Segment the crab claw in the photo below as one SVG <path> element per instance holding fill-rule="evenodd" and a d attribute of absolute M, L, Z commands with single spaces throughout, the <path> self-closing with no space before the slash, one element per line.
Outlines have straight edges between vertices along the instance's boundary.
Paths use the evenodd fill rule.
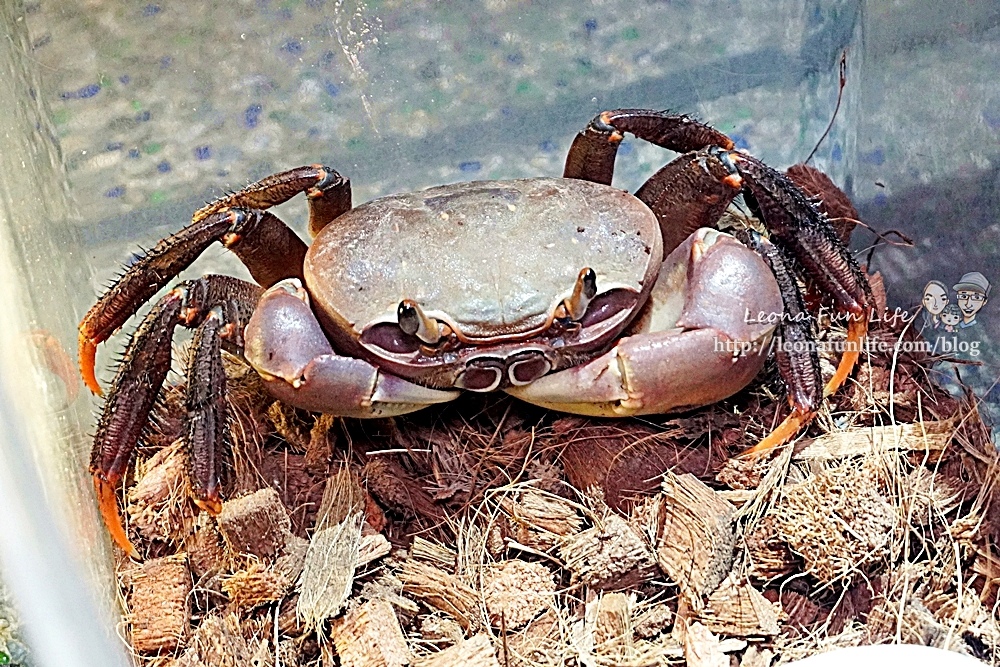
<path fill-rule="evenodd" d="M 98 508 L 114 542 L 128 554 L 133 560 L 140 560 L 140 554 L 129 539 L 125 531 L 123 521 L 118 508 L 117 497 L 117 490 L 120 486 L 121 479 L 112 480 L 106 479 L 103 475 L 95 473 L 93 477 L 94 485 L 98 501 Z"/>
<path fill-rule="evenodd" d="M 528 385 L 507 389 L 508 393 L 528 402 L 568 412 L 598 416 L 621 416 L 662 413 L 705 405 L 730 396 L 748 385 L 763 366 L 775 323 L 759 320 L 753 313 L 782 313 L 782 300 L 773 275 L 761 257 L 725 233 L 701 228 L 670 254 L 664 262 L 647 310 L 631 336 L 622 339 L 609 352 L 587 363 L 548 375 Z"/>
<path fill-rule="evenodd" d="M 96 343 L 85 333 L 82 330 L 79 335 L 78 355 L 81 374 L 86 385 L 95 395 L 102 396 L 103 392 L 96 378 L 95 371 L 96 350 L 97 348 Z"/>
<path fill-rule="evenodd" d="M 421 386 L 382 371 L 365 360 L 336 355 L 308 304 L 308 295 L 298 279 L 288 279 L 278 283 L 263 294 L 246 329 L 246 359 L 261 376 L 272 395 L 299 408 L 347 417 L 386 417 L 408 413 L 432 404 L 453 400 L 460 392 L 437 390 Z"/>

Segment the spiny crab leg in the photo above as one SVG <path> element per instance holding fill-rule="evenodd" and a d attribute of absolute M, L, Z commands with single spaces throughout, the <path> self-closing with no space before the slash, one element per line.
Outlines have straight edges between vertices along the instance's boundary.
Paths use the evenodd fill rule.
<path fill-rule="evenodd" d="M 114 541 L 135 559 L 138 555 L 126 534 L 118 511 L 117 492 L 126 473 L 133 450 L 145 427 L 160 387 L 170 366 L 172 332 L 179 319 L 182 302 L 182 293 L 175 289 L 158 301 L 135 332 L 126 350 L 98 424 L 90 467 L 101 513 Z"/>
<path fill-rule="evenodd" d="M 106 340 L 132 316 L 149 299 L 188 266 L 213 242 L 219 241 L 238 256 L 248 268 L 257 283 L 266 287 L 286 277 L 301 277 L 301 269 L 307 246 L 281 220 L 263 210 L 284 202 L 304 191 L 309 200 L 310 230 L 314 233 L 350 207 L 351 194 L 350 183 L 334 170 L 318 165 L 290 170 L 268 177 L 207 205 L 194 214 L 191 224 L 162 241 L 145 253 L 119 277 L 86 314 L 79 326 L 79 360 L 81 372 L 87 386 L 99 396 L 102 392 L 94 368 L 97 345 Z"/>
<path fill-rule="evenodd" d="M 630 133 L 646 141 L 665 148 L 683 153 L 711 146 L 718 146 L 728 150 L 735 148 L 732 140 L 726 135 L 687 116 L 663 111 L 653 111 L 642 109 L 620 109 L 602 112 L 575 138 L 564 167 L 564 176 L 610 185 L 617 151 L 625 133 Z"/>
<path fill-rule="evenodd" d="M 759 253 L 771 269 L 782 296 L 784 311 L 778 334 L 786 345 L 778 346 L 775 355 L 779 370 L 788 387 L 788 400 L 792 410 L 788 417 L 756 445 L 742 452 L 741 456 L 754 456 L 762 454 L 790 440 L 814 418 L 823 397 L 821 393 L 822 381 L 817 351 L 810 343 L 814 340 L 813 319 L 806 308 L 788 260 L 782 250 L 753 231 L 736 235 L 742 242 Z"/>
<path fill-rule="evenodd" d="M 95 375 L 96 346 L 106 340 L 134 314 L 138 308 L 190 264 L 211 244 L 228 231 L 236 228 L 246 218 L 236 212 L 229 211 L 215 214 L 161 241 L 128 269 L 85 315 L 79 326 L 79 363 L 85 383 L 97 395 L 103 394 Z M 169 359 L 169 338 L 166 353 Z"/>
<path fill-rule="evenodd" d="M 643 109 L 621 109 L 602 112 L 575 138 L 566 162 L 564 176 L 611 184 L 616 153 L 625 133 L 631 133 L 643 140 L 688 155 L 667 165 L 635 194 L 655 212 L 661 223 L 666 251 L 686 236 L 693 221 L 715 220 L 739 188 L 769 230 L 775 243 L 803 266 L 805 274 L 832 297 L 839 312 L 848 314 L 848 334 L 844 353 L 836 372 L 823 391 L 827 395 L 834 393 L 846 380 L 857 361 L 874 303 L 867 280 L 824 216 L 790 179 L 748 155 L 735 151 L 731 138 L 687 116 Z M 780 426 L 747 453 L 758 455 L 790 440 L 814 417 L 819 401 L 805 400 L 799 391 L 816 383 L 818 360 L 814 354 L 791 353 L 778 361 L 789 390 L 792 413 Z M 724 170 L 714 190 L 704 190 L 705 183 L 697 169 L 688 169 L 695 163 L 715 171 Z M 811 344 L 810 331 L 784 326 L 784 335 L 804 335 Z M 794 289 L 781 287 L 787 308 Z"/>
<path fill-rule="evenodd" d="M 846 314 L 848 322 L 844 351 L 835 373 L 823 390 L 823 395 L 828 396 L 836 392 L 849 376 L 857 362 L 872 312 L 874 301 L 866 278 L 825 217 L 786 176 L 748 155 L 736 154 L 732 158 L 751 195 L 746 200 L 757 215 L 766 220 L 773 242 L 797 260 L 810 280 L 816 282 L 822 291 L 831 295 L 838 311 Z M 774 431 L 742 455 L 757 456 L 785 443 L 815 416 L 817 405 L 811 406 L 800 401 L 790 392 L 791 413 Z M 778 253 L 763 249 L 762 253 L 772 264 Z M 804 372 L 791 367 L 792 374 L 801 376 Z M 793 330 L 785 324 L 786 337 Z M 801 297 L 793 308 L 801 308 Z M 785 298 L 786 314 L 790 304 Z M 783 288 L 783 295 L 792 292 Z M 807 345 L 812 355 L 816 353 Z"/>
<path fill-rule="evenodd" d="M 126 474 L 132 454 L 149 424 L 149 418 L 171 364 L 172 334 L 177 325 L 198 326 L 189 371 L 193 376 L 186 399 L 189 416 L 187 442 L 195 469 L 192 482 L 197 502 L 207 509 L 218 511 L 219 506 L 217 464 L 221 450 L 221 428 L 225 428 L 225 414 L 212 426 L 211 420 L 224 398 L 225 379 L 218 350 L 223 342 L 236 349 L 242 348 L 242 331 L 261 291 L 258 286 L 227 276 L 207 276 L 180 285 L 162 297 L 142 321 L 126 348 L 122 362 L 109 390 L 96 433 L 90 468 L 93 476 L 100 511 L 115 541 L 132 557 L 138 557 L 124 530 L 115 495 Z"/>

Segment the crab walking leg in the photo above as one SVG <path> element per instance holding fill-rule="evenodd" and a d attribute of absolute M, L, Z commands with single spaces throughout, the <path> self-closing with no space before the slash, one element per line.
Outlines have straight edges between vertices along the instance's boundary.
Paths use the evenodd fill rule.
<path fill-rule="evenodd" d="M 132 556 L 136 554 L 124 531 L 118 511 L 116 493 L 127 471 L 131 456 L 149 424 L 149 417 L 171 364 L 172 334 L 176 325 L 197 326 L 211 311 L 226 315 L 225 330 L 220 335 L 236 349 L 241 345 L 240 333 L 260 292 L 258 286 L 227 276 L 207 276 L 200 279 L 183 283 L 163 296 L 145 317 L 128 343 L 117 374 L 109 390 L 95 436 L 90 467 L 93 476 L 101 513 L 115 541 Z M 197 459 L 199 446 L 195 442 L 193 456 Z"/>
<path fill-rule="evenodd" d="M 79 326 L 79 364 L 87 386 L 99 396 L 102 392 L 95 375 L 96 346 L 106 340 L 132 316 L 149 299 L 195 260 L 209 246 L 218 240 L 227 243 L 258 280 L 276 280 L 301 273 L 302 260 L 306 251 L 306 245 L 279 219 L 267 212 L 234 209 L 212 214 L 160 242 L 128 268 L 101 297 L 84 317 Z"/>
<path fill-rule="evenodd" d="M 824 390 L 825 395 L 832 394 L 846 381 L 858 359 L 861 343 L 866 333 L 873 302 L 867 281 L 854 260 L 838 240 L 829 222 L 791 180 L 750 156 L 735 152 L 733 142 L 723 134 L 686 116 L 641 109 L 621 109 L 601 113 L 575 138 L 566 162 L 564 176 L 610 184 L 618 147 L 626 131 L 650 143 L 680 152 L 699 150 L 717 159 L 732 175 L 721 184 L 742 188 L 751 204 L 772 233 L 775 242 L 801 263 L 820 287 L 832 295 L 838 309 L 848 315 L 848 335 L 840 365 Z M 680 201 L 672 201 L 675 179 L 683 180 L 688 156 L 683 156 L 653 177 L 637 194 L 657 215 L 664 229 L 665 249 L 687 229 L 682 218 L 679 231 L 670 231 L 673 210 L 693 213 L 699 221 L 712 211 L 709 198 L 701 201 L 682 187 Z M 792 398 L 793 413 L 771 434 L 750 451 L 756 455 L 786 442 L 814 417 L 815 410 L 807 410 L 798 398 Z M 797 374 L 800 378 L 814 377 L 816 367 L 807 370 L 800 368 Z M 796 372 L 786 365 L 786 372 Z"/>
<path fill-rule="evenodd" d="M 746 200 L 767 223 L 774 243 L 798 260 L 811 280 L 815 281 L 823 292 L 832 295 L 836 309 L 848 317 L 847 335 L 841 360 L 833 376 L 824 389 L 824 395 L 834 394 L 846 380 L 857 362 L 874 306 L 874 300 L 867 280 L 854 258 L 840 242 L 827 219 L 786 176 L 748 155 L 739 154 L 732 157 L 750 195 Z"/>
<path fill-rule="evenodd" d="M 350 181 L 335 170 L 325 166 L 316 164 L 297 168 L 269 176 L 208 204 L 197 211 L 192 218 L 195 223 L 211 214 L 231 208 L 240 208 L 264 210 L 287 201 L 299 193 L 305 192 L 309 203 L 309 231 L 314 236 L 334 219 L 351 208 L 352 200 Z"/>
<path fill-rule="evenodd" d="M 262 210 L 286 201 L 296 194 L 306 192 L 309 199 L 310 228 L 320 228 L 351 207 L 350 183 L 334 170 L 319 166 L 297 168 L 265 179 L 205 206 L 193 216 L 192 223 L 177 233 L 161 241 L 127 269 L 107 290 L 84 317 L 79 326 L 79 360 L 81 373 L 88 387 L 99 396 L 102 392 L 95 375 L 94 362 L 97 345 L 106 340 L 150 298 L 188 266 L 212 243 L 220 241 L 240 258 L 258 283 L 267 287 L 283 278 L 300 276 L 307 247 L 297 235 L 275 216 Z"/>
<path fill-rule="evenodd" d="M 635 196 L 646 204 L 653 212 L 660 224 L 661 234 L 665 253 L 669 253 L 700 227 L 715 225 L 740 190 L 742 183 L 742 178 L 720 159 L 719 149 L 711 148 L 687 153 L 675 159 L 662 168 L 635 192 Z"/>
<path fill-rule="evenodd" d="M 116 493 L 126 473 L 132 453 L 148 422 L 148 418 L 170 365 L 172 331 L 178 322 L 183 296 L 175 289 L 158 301 L 137 329 L 126 349 L 122 363 L 109 391 L 97 429 L 90 464 L 100 511 L 114 541 L 132 557 L 137 558 L 138 554 L 126 535 L 118 509 Z"/>
<path fill-rule="evenodd" d="M 757 251 L 770 267 L 781 292 L 784 308 L 779 331 L 782 344 L 775 350 L 775 357 L 781 374 L 788 389 L 788 400 L 792 410 L 782 423 L 756 445 L 742 452 L 740 456 L 758 456 L 790 440 L 814 418 L 822 398 L 822 381 L 818 356 L 815 346 L 811 344 L 815 339 L 813 318 L 806 308 L 787 259 L 782 250 L 755 232 L 737 235 L 743 243 Z"/>
<path fill-rule="evenodd" d="M 196 330 L 191 347 L 191 353 L 186 373 L 185 403 L 187 416 L 185 441 L 193 469 L 191 480 L 195 504 L 214 515 L 222 511 L 219 477 L 223 449 L 227 438 L 229 422 L 226 398 L 226 378 L 221 355 L 223 337 L 243 327 L 226 320 L 223 307 L 218 305 L 210 310 Z"/>
<path fill-rule="evenodd" d="M 668 112 L 642 109 L 620 109 L 601 112 L 575 138 L 566 159 L 563 177 L 581 179 L 610 185 L 613 177 L 614 163 L 618 148 L 626 132 L 653 144 L 682 153 L 715 146 L 730 150 L 734 147 L 732 140 L 724 134 L 687 116 Z"/>
<path fill-rule="evenodd" d="M 766 361 L 769 341 L 777 323 L 759 318 L 758 313 L 781 313 L 781 295 L 767 264 L 753 251 L 726 234 L 710 229 L 700 229 L 667 257 L 650 297 L 650 305 L 632 332 L 607 353 L 587 363 L 539 378 L 531 384 L 507 389 L 508 393 L 531 403 L 573 413 L 600 416 L 623 416 L 660 413 L 709 404 L 734 394 L 751 382 Z"/>
<path fill-rule="evenodd" d="M 810 278 L 826 293 L 831 295 L 838 311 L 846 314 L 848 319 L 847 336 L 841 360 L 833 376 L 824 389 L 823 395 L 833 394 L 849 376 L 858 359 L 874 303 L 867 280 L 849 252 L 839 241 L 834 230 L 825 217 L 786 176 L 748 155 L 732 154 L 732 162 L 744 180 L 748 203 L 758 216 L 765 220 L 775 244 L 798 261 Z M 793 408 L 792 413 L 770 434 L 759 443 L 747 451 L 743 455 L 760 455 L 788 441 L 814 416 L 814 410 L 808 410 L 790 397 Z"/>
<path fill-rule="evenodd" d="M 310 307 L 307 293 L 297 278 L 280 282 L 265 292 L 246 328 L 246 359 L 263 378 L 269 392 L 280 400 L 306 410 L 356 418 L 388 417 L 412 412 L 436 403 L 446 402 L 457 398 L 460 392 L 430 389 L 381 371 L 366 361 L 337 355 L 332 348 Z"/>
<path fill-rule="evenodd" d="M 872 299 L 868 282 L 857 263 L 841 243 L 829 222 L 788 177 L 749 155 L 734 152 L 730 157 L 751 195 L 748 201 L 768 226 L 773 241 L 797 259 L 811 279 L 817 282 L 822 290 L 832 296 L 836 305 L 841 311 L 865 320 L 870 313 Z"/>

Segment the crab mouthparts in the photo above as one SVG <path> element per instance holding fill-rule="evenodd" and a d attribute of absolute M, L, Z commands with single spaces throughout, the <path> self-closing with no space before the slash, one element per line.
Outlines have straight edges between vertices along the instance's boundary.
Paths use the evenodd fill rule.
<path fill-rule="evenodd" d="M 456 379 L 455 386 L 471 391 L 488 392 L 508 385 L 519 386 L 528 384 L 549 372 L 553 366 L 541 351 L 525 351 L 506 358 L 487 356 L 474 357 L 467 362 L 465 368 Z"/>

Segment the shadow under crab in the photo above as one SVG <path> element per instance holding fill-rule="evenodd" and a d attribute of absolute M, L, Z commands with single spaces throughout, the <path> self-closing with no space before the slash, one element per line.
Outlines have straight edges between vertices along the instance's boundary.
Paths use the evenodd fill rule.
<path fill-rule="evenodd" d="M 777 348 L 776 358 L 787 386 L 792 413 L 773 433 L 748 451 L 758 454 L 792 438 L 815 414 L 825 393 L 835 392 L 853 368 L 874 302 L 866 279 L 823 215 L 790 179 L 734 148 L 730 138 L 683 115 L 630 109 L 602 112 L 575 139 L 562 177 L 460 184 L 379 199 L 352 210 L 349 181 L 325 166 L 302 167 L 268 177 L 197 211 L 190 226 L 164 240 L 130 267 L 86 315 L 80 326 L 80 366 L 91 390 L 101 392 L 94 374 L 94 349 L 216 240 L 243 260 L 257 284 L 219 275 L 183 282 L 157 301 L 131 339 L 112 385 L 97 429 L 91 465 L 103 515 L 118 545 L 135 554 L 118 517 L 115 495 L 169 369 L 172 331 L 178 323 L 196 329 L 187 372 L 186 441 L 191 453 L 195 502 L 213 514 L 221 508 L 219 469 L 227 426 L 222 348 L 245 358 L 276 397 L 305 409 L 351 417 L 384 417 L 455 399 L 459 390 L 504 391 L 538 405 L 581 414 L 624 416 L 659 413 L 711 403 L 743 389 L 761 369 L 770 339 L 778 333 L 793 346 Z M 848 347 L 833 378 L 824 388 L 812 339 L 812 322 L 797 288 L 801 274 L 848 317 Z M 631 195 L 610 187 L 615 156 L 624 132 L 682 154 Z M 769 239 L 748 232 L 738 241 L 710 229 L 740 192 L 769 230 Z M 303 192 L 308 195 L 311 248 L 267 209 Z M 763 321 L 745 314 L 779 314 Z"/>

